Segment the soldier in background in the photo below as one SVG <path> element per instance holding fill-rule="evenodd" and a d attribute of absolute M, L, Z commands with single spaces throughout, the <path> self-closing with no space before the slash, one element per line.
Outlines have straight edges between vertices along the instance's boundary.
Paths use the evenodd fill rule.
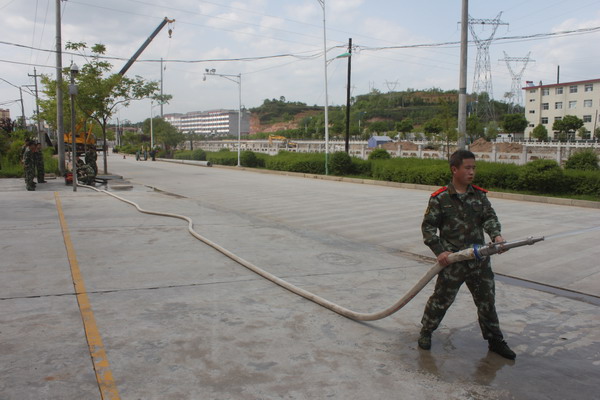
<path fill-rule="evenodd" d="M 28 146 L 24 151 L 22 161 L 23 159 L 24 174 L 27 191 L 35 191 L 36 183 L 34 182 L 35 172 L 35 154 L 37 147 L 34 142 L 29 142 Z"/>
<path fill-rule="evenodd" d="M 453 302 L 462 284 L 466 283 L 477 308 L 480 328 L 483 336 L 489 343 L 489 350 L 513 361 L 516 356 L 503 339 L 495 306 L 495 290 L 494 277 L 489 258 L 482 260 L 471 260 L 449 264 L 448 254 L 468 248 L 476 244 L 485 245 L 484 231 L 497 243 L 504 242 L 501 232 L 501 227 L 495 212 L 486 196 L 487 191 L 472 184 L 475 174 L 475 154 L 466 150 L 457 150 L 450 158 L 450 167 L 452 174 L 452 180 L 448 187 L 444 187 L 432 194 L 422 224 L 422 232 L 425 244 L 429 246 L 436 256 L 439 264 L 444 267 L 438 275 L 433 295 L 428 300 L 421 323 L 422 327 L 418 344 L 421 349 L 427 350 L 431 349 L 431 335 L 441 322 L 447 310 Z"/>
<path fill-rule="evenodd" d="M 93 168 L 94 176 L 97 175 L 98 170 L 97 163 L 97 153 L 95 148 L 94 147 L 90 147 L 86 152 L 85 157 L 85 163 Z"/>
<path fill-rule="evenodd" d="M 37 183 L 46 183 L 45 178 L 45 170 L 43 156 L 42 147 L 41 143 L 37 143 L 36 146 L 36 152 L 34 153 L 35 157 L 35 166 L 37 179 Z"/>

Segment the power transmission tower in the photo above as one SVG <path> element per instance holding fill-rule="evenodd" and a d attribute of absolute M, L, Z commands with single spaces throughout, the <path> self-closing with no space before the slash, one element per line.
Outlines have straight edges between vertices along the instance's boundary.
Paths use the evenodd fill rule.
<path fill-rule="evenodd" d="M 536 62 L 530 58 L 531 52 L 528 53 L 526 57 L 509 57 L 506 52 L 502 52 L 504 53 L 504 58 L 498 61 L 505 61 L 512 78 L 511 90 L 508 96 L 510 98 L 511 108 L 511 112 L 515 112 L 516 107 L 517 105 L 522 106 L 522 77 L 527 66 L 530 61 Z M 511 62 L 519 63 L 523 63 L 521 69 L 517 71 L 512 69 Z"/>
<path fill-rule="evenodd" d="M 477 47 L 477 53 L 473 85 L 473 93 L 478 96 L 485 91 L 489 97 L 489 101 L 484 111 L 488 118 L 493 119 L 494 115 L 492 104 L 493 93 L 490 58 L 489 53 L 489 48 L 499 25 L 507 25 L 509 24 L 500 20 L 502 13 L 501 11 L 495 19 L 476 19 L 469 16 L 469 28 Z M 474 25 L 491 26 L 492 30 L 491 34 L 486 38 L 480 38 L 475 30 Z"/>
<path fill-rule="evenodd" d="M 392 98 L 392 93 L 395 92 L 396 88 L 399 84 L 398 80 L 391 82 L 393 81 L 387 81 L 386 79 L 385 83 L 388 89 L 389 98 L 389 102 L 391 106 Z"/>

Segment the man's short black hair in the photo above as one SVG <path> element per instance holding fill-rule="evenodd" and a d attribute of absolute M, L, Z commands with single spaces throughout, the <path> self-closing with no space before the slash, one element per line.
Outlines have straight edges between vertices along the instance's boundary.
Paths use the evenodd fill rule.
<path fill-rule="evenodd" d="M 465 159 L 474 159 L 476 158 L 475 154 L 470 151 L 462 149 L 454 152 L 450 157 L 449 163 L 450 167 L 460 167 Z"/>

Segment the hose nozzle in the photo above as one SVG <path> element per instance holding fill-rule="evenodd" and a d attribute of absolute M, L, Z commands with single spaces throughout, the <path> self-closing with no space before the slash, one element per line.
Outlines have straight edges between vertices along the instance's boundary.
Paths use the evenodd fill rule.
<path fill-rule="evenodd" d="M 519 247 L 526 245 L 532 245 L 536 243 L 545 239 L 544 237 L 535 237 L 530 236 L 529 238 L 509 242 L 493 243 L 488 244 L 483 246 L 475 245 L 474 248 L 474 252 L 476 259 L 481 260 L 488 256 L 500 253 L 508 250 L 512 248 Z"/>

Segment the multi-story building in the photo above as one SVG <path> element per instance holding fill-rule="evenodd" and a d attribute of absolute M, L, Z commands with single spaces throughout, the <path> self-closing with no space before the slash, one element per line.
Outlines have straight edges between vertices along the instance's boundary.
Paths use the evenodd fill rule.
<path fill-rule="evenodd" d="M 10 118 L 10 110 L 8 109 L 0 109 L 0 118 Z"/>
<path fill-rule="evenodd" d="M 193 133 L 211 136 L 229 136 L 238 134 L 238 111 L 228 110 L 212 110 L 208 111 L 201 111 L 189 112 L 184 114 L 176 113 L 164 115 L 165 120 L 184 133 Z M 241 126 L 241 135 L 248 135 L 250 128 L 250 113 L 246 111 L 242 111 Z"/>
<path fill-rule="evenodd" d="M 529 138 L 532 131 L 538 124 L 545 126 L 552 138 L 553 127 L 554 121 L 563 119 L 567 115 L 573 115 L 583 120 L 584 126 L 589 132 L 593 132 L 600 124 L 598 113 L 600 109 L 600 79 L 543 85 L 541 81 L 537 86 L 528 80 L 525 90 L 525 116 L 529 122 L 525 132 L 525 138 Z"/>

